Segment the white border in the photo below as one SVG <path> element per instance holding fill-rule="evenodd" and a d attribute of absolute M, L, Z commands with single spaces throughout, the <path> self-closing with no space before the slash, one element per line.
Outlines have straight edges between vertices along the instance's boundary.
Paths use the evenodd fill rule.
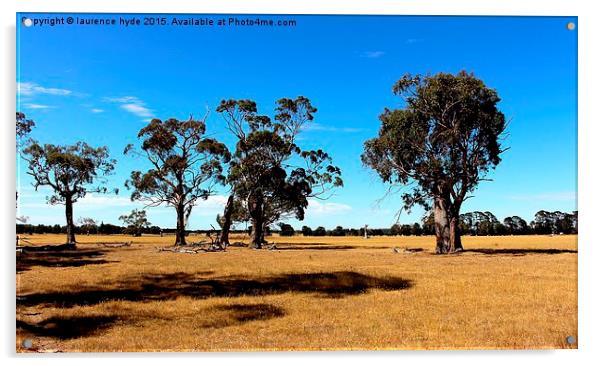
<path fill-rule="evenodd" d="M 15 12 L 81 12 L 232 13 L 297 14 L 395 14 L 418 15 L 562 15 L 579 16 L 579 148 L 579 209 L 580 213 L 579 256 L 579 351 L 513 352 L 446 351 L 424 352 L 382 352 L 239 354 L 187 354 L 154 354 L 143 361 L 162 365 L 174 358 L 177 363 L 201 364 L 206 363 L 258 365 L 279 364 L 305 365 L 309 362 L 331 363 L 340 357 L 342 362 L 358 365 L 370 362 L 397 364 L 418 362 L 427 364 L 466 365 L 478 364 L 503 365 L 510 363 L 544 363 L 552 365 L 589 364 L 601 359 L 602 338 L 598 327 L 602 326 L 600 292 L 602 242 L 597 234 L 600 199 L 599 188 L 602 151 L 599 105 L 602 59 L 600 55 L 601 13 L 595 10 L 595 1 L 523 0 L 411 0 L 399 1 L 387 0 L 307 1 L 248 0 L 206 1 L 174 0 L 115 0 L 93 1 L 55 0 L 51 2 L 40 0 L 16 1 L 2 1 L 2 64 L 3 84 L 0 88 L 0 99 L 4 120 L 2 135 L 2 158 L 6 171 L 0 183 L 3 210 L 1 223 L 4 240 L 2 259 L 2 313 L 5 325 L 1 334 L 2 354 L 8 363 L 75 365 L 104 365 L 116 358 L 121 358 L 118 362 L 129 363 L 131 358 L 145 355 L 98 355 L 81 360 L 77 355 L 58 357 L 22 357 L 14 355 L 14 260 L 11 243 L 14 237 L 14 136 L 12 121 L 15 105 L 15 58 Z"/>

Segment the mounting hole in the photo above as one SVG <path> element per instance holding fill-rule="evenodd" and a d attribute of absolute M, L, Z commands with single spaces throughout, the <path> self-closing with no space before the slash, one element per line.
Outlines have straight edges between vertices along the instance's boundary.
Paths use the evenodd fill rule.
<path fill-rule="evenodd" d="M 31 340 L 29 339 L 24 339 L 22 342 L 22 346 L 27 349 L 32 347 L 33 344 Z"/>
<path fill-rule="evenodd" d="M 572 31 L 573 30 L 577 27 L 576 26 L 574 22 L 568 22 L 566 26 L 568 30 Z"/>
<path fill-rule="evenodd" d="M 575 344 L 576 343 L 576 339 L 572 336 L 568 336 L 566 339 L 566 342 L 571 345 Z"/>
<path fill-rule="evenodd" d="M 29 18 L 25 17 L 22 19 L 22 23 L 25 27 L 29 27 L 33 25 L 33 21 Z"/>

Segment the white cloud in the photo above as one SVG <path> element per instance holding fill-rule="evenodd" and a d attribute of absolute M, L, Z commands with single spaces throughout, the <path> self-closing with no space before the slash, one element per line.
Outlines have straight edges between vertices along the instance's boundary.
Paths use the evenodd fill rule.
<path fill-rule="evenodd" d="M 330 202 L 322 202 L 318 200 L 314 199 L 310 199 L 308 203 L 308 207 L 306 213 L 307 218 L 311 215 L 335 215 L 339 214 L 346 213 L 352 210 L 351 206 L 345 204 Z"/>
<path fill-rule="evenodd" d="M 152 117 L 153 111 L 147 107 L 143 101 L 138 98 L 134 96 L 126 96 L 122 97 L 111 97 L 105 98 L 106 101 L 120 104 L 120 107 L 125 110 L 140 117 Z"/>
<path fill-rule="evenodd" d="M 105 111 L 102 109 L 96 108 L 92 108 L 91 111 L 93 113 L 101 113 Z"/>
<path fill-rule="evenodd" d="M 129 198 L 122 196 L 107 194 L 107 195 L 90 193 L 78 200 L 76 204 L 79 209 L 101 209 L 104 207 L 119 207 L 135 205 L 135 202 L 131 202 Z M 24 202 L 19 204 L 19 208 L 47 208 L 53 206 L 46 202 L 46 197 L 52 194 L 52 192 L 45 191 L 41 191 L 36 193 L 20 193 L 20 198 L 26 199 L 30 201 L 35 198 L 35 202 Z M 54 205 L 58 207 L 62 205 Z"/>
<path fill-rule="evenodd" d="M 39 94 L 43 94 L 64 96 L 72 94 L 71 90 L 55 88 L 44 87 L 36 83 L 30 82 L 17 82 L 17 88 L 18 94 L 22 96 L 31 96 Z"/>
<path fill-rule="evenodd" d="M 121 108 L 129 112 L 141 117 L 151 117 L 152 115 L 152 111 L 144 106 L 140 104 L 128 103 L 129 104 L 125 104 L 121 105 Z"/>
<path fill-rule="evenodd" d="M 24 107 L 30 109 L 49 109 L 54 107 L 46 105 L 41 104 L 29 103 L 24 103 Z"/>
<path fill-rule="evenodd" d="M 110 102 L 119 103 L 123 103 L 140 102 L 140 101 L 137 97 L 133 96 L 125 96 L 123 97 L 109 97 L 103 98 L 107 101 Z"/>
<path fill-rule="evenodd" d="M 307 125 L 302 129 L 305 131 L 317 131 L 336 132 L 355 133 L 364 131 L 364 129 L 359 128 L 341 127 L 329 126 L 316 123 L 312 123 Z"/>
<path fill-rule="evenodd" d="M 361 53 L 360 57 L 365 58 L 379 58 L 385 55 L 385 52 L 383 51 L 365 51 Z"/>
<path fill-rule="evenodd" d="M 135 204 L 127 197 L 109 194 L 100 194 L 88 193 L 85 197 L 80 199 L 77 204 L 81 207 L 91 207 L 98 208 L 105 207 L 128 206 Z"/>

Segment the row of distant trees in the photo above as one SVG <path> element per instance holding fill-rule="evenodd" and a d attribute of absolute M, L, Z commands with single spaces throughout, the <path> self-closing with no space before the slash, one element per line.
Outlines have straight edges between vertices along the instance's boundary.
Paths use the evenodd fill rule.
<path fill-rule="evenodd" d="M 461 214 L 459 229 L 462 235 L 482 236 L 489 235 L 518 235 L 541 234 L 578 234 L 578 210 L 570 213 L 558 211 L 551 211 L 540 210 L 534 215 L 534 219 L 529 222 L 518 216 L 509 216 L 500 221 L 495 215 L 488 211 L 483 212 L 477 211 Z M 435 235 L 435 226 L 433 213 L 424 217 L 422 223 L 404 224 L 395 224 L 388 228 L 367 228 L 369 236 L 391 235 L 414 236 L 425 235 Z M 290 224 L 280 223 L 280 236 L 292 236 L 299 233 L 305 236 L 364 236 L 364 228 L 345 228 L 340 225 L 329 231 L 323 225 L 313 229 L 308 226 L 303 226 L 300 231 L 296 231 Z"/>
<path fill-rule="evenodd" d="M 578 234 L 578 211 L 568 213 L 557 211 L 553 212 L 542 210 L 536 213 L 533 219 L 530 223 L 518 216 L 510 216 L 500 221 L 489 211 L 483 212 L 479 211 L 471 212 L 460 215 L 462 222 L 459 227 L 463 235 L 481 236 L 492 235 L 566 234 Z M 125 226 L 102 223 L 98 224 L 89 218 L 80 219 L 81 224 L 74 228 L 76 234 L 106 235 L 117 234 L 129 234 L 135 236 L 146 234 L 156 235 L 163 234 L 173 234 L 177 230 L 173 228 L 163 228 L 149 223 L 146 218 L 145 211 L 134 210 L 128 215 L 119 216 Z M 345 228 L 340 225 L 331 230 L 319 225 L 314 229 L 304 225 L 298 232 L 292 225 L 285 223 L 279 223 L 279 228 L 274 230 L 268 229 L 266 235 L 277 232 L 282 236 L 293 236 L 299 234 L 306 236 L 364 236 L 364 228 Z M 395 224 L 388 228 L 368 228 L 368 236 L 408 236 L 435 235 L 432 215 L 427 215 L 421 223 L 405 224 Z M 67 233 L 67 227 L 59 225 L 45 225 L 17 224 L 17 234 L 41 234 L 46 233 L 63 234 Z M 251 233 L 251 228 L 235 232 L 246 233 Z M 199 229 L 199 233 L 208 232 Z"/>

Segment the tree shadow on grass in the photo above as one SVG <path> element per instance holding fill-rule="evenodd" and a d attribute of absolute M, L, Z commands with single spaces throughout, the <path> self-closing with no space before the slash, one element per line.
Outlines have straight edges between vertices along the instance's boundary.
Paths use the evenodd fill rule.
<path fill-rule="evenodd" d="M 55 316 L 42 321 L 38 323 L 29 323 L 22 320 L 17 320 L 16 325 L 17 331 L 21 330 L 26 334 L 37 337 L 50 337 L 64 340 L 93 335 L 111 326 L 118 318 L 114 316 L 104 316 L 94 315 L 92 316 Z"/>
<path fill-rule="evenodd" d="M 372 289 L 391 291 L 406 289 L 412 286 L 411 280 L 393 277 L 375 277 L 354 272 L 344 271 L 338 272 L 300 274 L 285 274 L 253 279 L 230 277 L 199 279 L 197 274 L 182 273 L 146 275 L 141 277 L 131 277 L 119 282 L 105 283 L 93 287 L 86 286 L 69 291 L 62 291 L 27 294 L 17 298 L 17 306 L 37 306 L 70 307 L 84 305 L 92 305 L 107 301 L 119 300 L 140 302 L 172 300 L 182 297 L 200 299 L 216 297 L 262 296 L 289 292 L 314 294 L 321 297 L 337 298 L 364 293 Z"/>
<path fill-rule="evenodd" d="M 32 323 L 22 320 L 16 320 L 17 333 L 24 337 L 46 337 L 65 340 L 96 335 L 105 331 L 122 318 L 115 316 L 90 315 L 92 316 L 54 316 L 37 323 Z M 223 328 L 231 326 L 236 326 L 255 321 L 264 321 L 285 316 L 286 312 L 280 307 L 269 304 L 234 304 L 232 305 L 219 305 L 211 308 L 217 312 L 214 316 L 204 320 L 200 327 L 205 328 Z"/>
<path fill-rule="evenodd" d="M 468 253 L 477 253 L 489 255 L 506 255 L 523 256 L 529 254 L 554 254 L 573 253 L 577 253 L 577 250 L 565 249 L 547 249 L 543 248 L 525 249 L 493 249 L 488 248 L 484 249 L 469 249 L 462 251 Z"/>
<path fill-rule="evenodd" d="M 221 305 L 215 306 L 211 309 L 218 311 L 218 314 L 214 319 L 210 319 L 201 327 L 208 328 L 221 328 L 239 325 L 249 322 L 256 321 L 263 321 L 286 316 L 286 313 L 283 308 L 269 304 L 236 304 L 232 305 Z M 222 312 L 222 316 L 218 315 Z"/>
<path fill-rule="evenodd" d="M 106 255 L 106 250 L 91 249 L 93 250 L 82 250 L 52 251 L 26 252 L 17 254 L 16 266 L 17 274 L 29 270 L 33 267 L 39 266 L 44 267 L 79 267 L 87 265 L 91 265 L 111 263 L 116 261 L 108 261 L 102 258 Z"/>

